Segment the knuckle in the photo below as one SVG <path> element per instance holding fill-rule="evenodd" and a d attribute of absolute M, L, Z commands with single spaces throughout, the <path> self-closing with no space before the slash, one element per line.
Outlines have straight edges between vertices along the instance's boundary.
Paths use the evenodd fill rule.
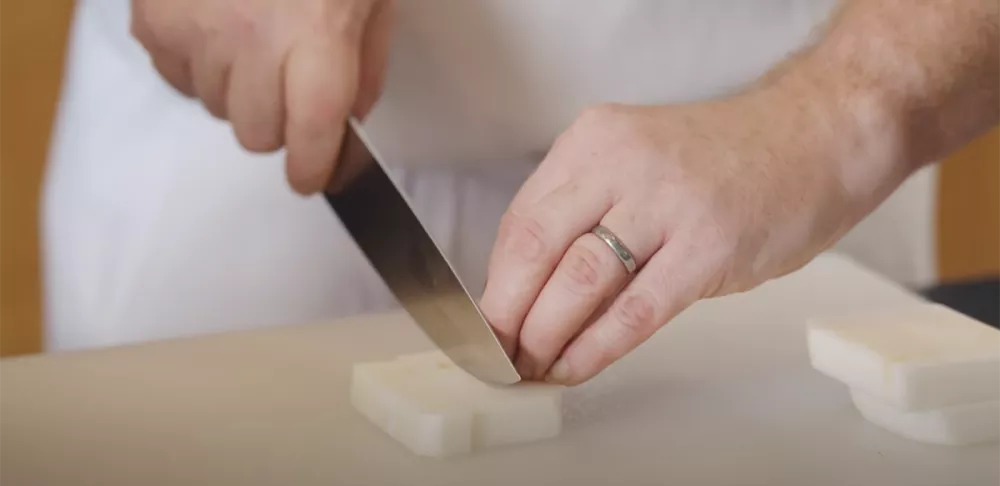
<path fill-rule="evenodd" d="M 636 121 L 635 117 L 629 116 L 630 112 L 628 107 L 614 103 L 602 103 L 585 108 L 578 118 L 574 128 L 579 131 L 587 133 L 589 138 L 599 134 L 599 140 L 610 142 L 628 143 L 635 142 L 627 137 L 633 137 L 640 132 L 635 125 Z"/>
<path fill-rule="evenodd" d="M 579 122 L 585 125 L 598 124 L 604 124 L 616 118 L 618 114 L 622 112 L 622 108 L 619 104 L 613 103 L 599 103 L 584 108 L 579 117 Z"/>
<path fill-rule="evenodd" d="M 503 216 L 500 229 L 500 237 L 504 249 L 506 253 L 524 261 L 531 262 L 539 260 L 546 253 L 546 237 L 543 225 L 533 218 L 513 212 L 509 212 Z"/>
<path fill-rule="evenodd" d="M 613 315 L 620 324 L 624 333 L 628 336 L 645 336 L 654 330 L 656 326 L 657 310 L 657 303 L 651 294 L 641 291 L 627 291 L 621 295 L 612 308 Z"/>
<path fill-rule="evenodd" d="M 223 17 L 225 23 L 226 33 L 241 43 L 245 43 L 257 38 L 261 30 L 262 15 L 256 9 L 246 8 L 234 8 L 227 16 Z"/>
<path fill-rule="evenodd" d="M 564 257 L 563 270 L 568 290 L 579 295 L 591 295 L 599 291 L 604 281 L 604 272 L 607 267 L 606 259 L 589 247 L 579 244 L 574 244 L 567 251 Z"/>
<path fill-rule="evenodd" d="M 584 159 L 596 163 L 604 167 L 608 164 L 621 159 L 644 160 L 651 159 L 656 160 L 655 153 L 650 151 L 653 146 L 652 141 L 646 133 L 649 129 L 644 126 L 641 117 L 634 116 L 634 112 L 622 105 L 608 103 L 591 106 L 585 109 L 567 132 L 585 149 L 575 148 Z M 635 163 L 626 168 L 630 174 L 638 168 L 643 168 L 647 164 Z M 612 178 L 619 177 L 618 173 L 606 174 Z"/>

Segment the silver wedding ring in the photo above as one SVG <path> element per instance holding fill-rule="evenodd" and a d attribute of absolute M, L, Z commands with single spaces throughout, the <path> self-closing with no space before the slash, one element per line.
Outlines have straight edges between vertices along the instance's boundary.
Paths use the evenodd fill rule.
<path fill-rule="evenodd" d="M 612 250 L 625 267 L 629 276 L 633 275 L 636 270 L 636 262 L 634 256 L 624 243 L 613 233 L 603 226 L 599 225 L 592 229 L 592 232 L 606 243 Z"/>

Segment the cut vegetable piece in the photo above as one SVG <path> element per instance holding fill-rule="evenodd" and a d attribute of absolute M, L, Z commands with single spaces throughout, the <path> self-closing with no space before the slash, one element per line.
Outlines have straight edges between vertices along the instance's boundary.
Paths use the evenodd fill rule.
<path fill-rule="evenodd" d="M 1000 400 L 1000 331 L 942 305 L 925 303 L 904 308 L 829 319 L 817 319 L 810 322 L 807 341 L 812 366 L 821 372 L 869 395 L 887 405 L 902 411 L 929 410 L 975 402 Z"/>
<path fill-rule="evenodd" d="M 454 364 L 443 352 L 433 351 L 401 356 L 391 361 L 356 364 L 353 368 L 351 390 L 351 404 L 366 418 L 417 455 L 435 457 L 452 456 L 490 447 L 531 442 L 558 435 L 561 430 L 561 397 L 562 387 L 537 383 L 522 383 L 506 387 L 494 387 L 479 381 Z"/>
<path fill-rule="evenodd" d="M 851 390 L 852 400 L 862 416 L 871 422 L 895 434 L 908 439 L 932 444 L 962 446 L 997 441 L 1000 436 L 1000 401 L 991 401 L 952 406 L 935 410 L 915 411 L 905 412 L 887 405 L 860 390 Z"/>
<path fill-rule="evenodd" d="M 468 433 L 472 420 L 469 410 L 440 408 L 440 403 L 432 393 L 419 393 L 420 389 L 413 390 L 414 380 L 421 378 L 415 370 L 382 362 L 354 367 L 351 388 L 351 401 L 353 406 L 392 437 L 408 447 L 425 455 L 442 456 L 466 452 L 470 449 L 470 438 Z"/>

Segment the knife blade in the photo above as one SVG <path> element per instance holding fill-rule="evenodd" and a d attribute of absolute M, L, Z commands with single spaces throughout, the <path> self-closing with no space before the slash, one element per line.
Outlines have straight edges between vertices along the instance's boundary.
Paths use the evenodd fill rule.
<path fill-rule="evenodd" d="M 515 384 L 521 379 L 490 325 L 447 259 L 413 210 L 411 204 L 390 176 L 361 129 L 359 121 L 352 117 L 347 124 L 333 177 L 324 192 L 325 198 L 347 231 L 404 309 L 431 340 L 460 367 L 481 381 L 497 385 Z"/>

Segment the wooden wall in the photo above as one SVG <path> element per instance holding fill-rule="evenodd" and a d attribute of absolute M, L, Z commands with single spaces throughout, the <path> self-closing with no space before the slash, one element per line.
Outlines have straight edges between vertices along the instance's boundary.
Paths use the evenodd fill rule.
<path fill-rule="evenodd" d="M 943 281 L 955 280 L 1000 274 L 1000 130 L 995 129 L 967 146 L 942 164 L 939 174 L 938 230 L 937 234 L 939 278 Z"/>
<path fill-rule="evenodd" d="M 73 4 L 72 0 L 3 0 L 0 16 L 0 356 L 37 352 L 41 345 L 41 311 L 38 236 L 38 200 L 51 124 L 58 96 L 67 34 Z"/>

